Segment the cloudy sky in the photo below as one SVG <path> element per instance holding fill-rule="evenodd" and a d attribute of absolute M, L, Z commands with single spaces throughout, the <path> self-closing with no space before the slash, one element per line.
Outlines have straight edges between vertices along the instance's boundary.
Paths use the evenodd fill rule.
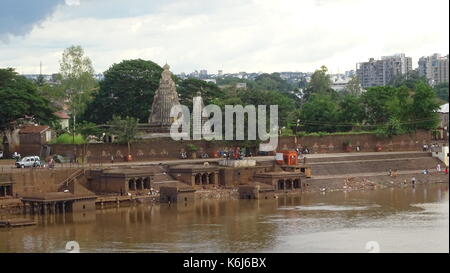
<path fill-rule="evenodd" d="M 81 45 L 92 60 L 96 71 L 103 72 L 111 65 L 125 59 L 141 58 L 151 60 L 161 65 L 167 61 L 175 73 L 206 69 L 213 74 L 220 68 L 226 72 L 236 72 L 313 71 L 322 65 L 327 65 L 332 73 L 354 69 L 356 62 L 402 52 L 413 58 L 413 66 L 417 66 L 418 57 L 434 53 L 449 54 L 449 0 L 240 0 L 31 0 L 0 0 L 0 67 L 15 67 L 19 73 L 30 74 L 39 73 L 39 62 L 43 62 L 43 73 L 49 74 L 58 71 L 60 58 L 64 49 L 71 45 Z"/>

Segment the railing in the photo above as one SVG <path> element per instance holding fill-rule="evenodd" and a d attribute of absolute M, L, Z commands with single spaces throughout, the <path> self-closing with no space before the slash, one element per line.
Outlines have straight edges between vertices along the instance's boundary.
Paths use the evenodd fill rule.
<path fill-rule="evenodd" d="M 79 169 L 77 170 L 69 176 L 69 177 L 59 184 L 58 185 L 58 190 L 61 190 L 64 186 L 68 187 L 67 186 L 76 179 L 80 177 L 80 176 L 85 174 L 85 173 L 84 169 Z"/>

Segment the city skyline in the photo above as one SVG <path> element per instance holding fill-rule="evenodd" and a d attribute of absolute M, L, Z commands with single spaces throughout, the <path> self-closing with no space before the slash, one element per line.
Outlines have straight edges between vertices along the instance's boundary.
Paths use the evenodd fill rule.
<path fill-rule="evenodd" d="M 371 1 L 340 0 L 336 1 L 313 0 L 276 2 L 272 1 L 195 1 L 188 4 L 176 0 L 152 3 L 140 0 L 123 2 L 116 0 L 110 5 L 106 1 L 72 0 L 47 0 L 40 3 L 7 0 L 1 2 L 0 23 L 0 67 L 13 67 L 21 74 L 39 74 L 41 61 L 43 75 L 58 72 L 60 58 L 64 49 L 72 45 L 81 45 L 93 63 L 96 73 L 102 73 L 112 65 L 126 59 L 140 58 L 153 61 L 162 66 L 167 60 L 176 74 L 205 69 L 215 75 L 219 69 L 226 73 L 236 73 L 243 71 L 248 73 L 263 72 L 267 73 L 287 71 L 312 72 L 325 64 L 331 73 L 342 73 L 348 70 L 355 70 L 357 63 L 387 55 L 402 53 L 413 58 L 413 68 L 417 67 L 418 58 L 436 53 L 448 55 L 448 1 L 433 0 L 426 4 L 437 7 L 432 13 L 424 13 L 422 1 L 386 1 L 382 3 Z M 21 17 L 14 13 L 18 6 L 22 6 Z M 371 21 L 367 17 L 368 12 L 374 16 Z M 399 27 L 395 24 L 405 24 L 409 27 Z M 402 14 L 397 11 L 407 7 Z"/>

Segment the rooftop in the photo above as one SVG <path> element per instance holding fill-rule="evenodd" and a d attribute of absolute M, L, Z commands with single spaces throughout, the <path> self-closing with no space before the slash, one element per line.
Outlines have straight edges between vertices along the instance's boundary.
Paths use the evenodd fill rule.
<path fill-rule="evenodd" d="M 61 119 L 68 119 L 70 118 L 67 113 L 66 113 L 62 111 L 57 111 L 59 112 L 54 112 L 54 115 Z"/>
<path fill-rule="evenodd" d="M 46 125 L 26 125 L 21 128 L 19 133 L 22 134 L 30 134 L 41 133 L 49 129 L 50 127 Z"/>

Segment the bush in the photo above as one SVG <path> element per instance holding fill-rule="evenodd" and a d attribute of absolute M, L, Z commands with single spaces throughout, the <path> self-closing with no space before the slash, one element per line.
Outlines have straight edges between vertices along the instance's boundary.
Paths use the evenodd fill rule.
<path fill-rule="evenodd" d="M 188 151 L 193 152 L 195 152 L 199 149 L 196 145 L 192 144 L 188 144 L 187 147 Z"/>
<path fill-rule="evenodd" d="M 86 140 L 80 135 L 75 135 L 75 139 L 72 134 L 65 133 L 59 136 L 55 139 L 50 142 L 52 144 L 85 144 L 86 142 Z"/>

